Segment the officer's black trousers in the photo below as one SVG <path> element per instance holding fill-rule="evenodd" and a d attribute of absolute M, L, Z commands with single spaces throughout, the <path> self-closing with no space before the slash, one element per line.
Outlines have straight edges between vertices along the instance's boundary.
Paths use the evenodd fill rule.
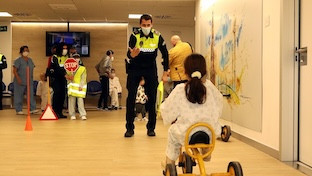
<path fill-rule="evenodd" d="M 157 76 L 153 74 L 154 75 L 144 75 L 145 83 L 144 87 L 145 89 L 145 94 L 147 95 L 148 99 L 146 106 L 146 110 L 148 113 L 148 122 L 146 126 L 148 130 L 153 130 L 155 129 L 156 121 L 156 108 L 155 110 L 156 97 L 158 82 L 158 78 Z M 142 75 L 138 75 L 128 74 L 127 81 L 127 86 L 128 94 L 126 108 L 126 128 L 129 132 L 130 131 L 134 129 L 134 119 L 136 114 L 135 113 L 135 102 L 137 91 Z"/>
<path fill-rule="evenodd" d="M 52 105 L 53 109 L 59 118 L 63 116 L 63 114 L 62 112 L 65 98 L 66 84 L 66 79 L 64 78 L 56 78 L 52 85 L 53 90 L 53 94 Z"/>

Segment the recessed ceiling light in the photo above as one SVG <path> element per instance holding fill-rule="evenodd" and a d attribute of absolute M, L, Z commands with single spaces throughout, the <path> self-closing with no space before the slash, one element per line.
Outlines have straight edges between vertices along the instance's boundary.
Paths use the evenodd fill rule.
<path fill-rule="evenodd" d="M 143 15 L 141 14 L 129 14 L 128 17 L 130 19 L 141 19 L 139 18 Z"/>
<path fill-rule="evenodd" d="M 7 12 L 0 12 L 0 17 L 12 17 L 12 15 Z"/>

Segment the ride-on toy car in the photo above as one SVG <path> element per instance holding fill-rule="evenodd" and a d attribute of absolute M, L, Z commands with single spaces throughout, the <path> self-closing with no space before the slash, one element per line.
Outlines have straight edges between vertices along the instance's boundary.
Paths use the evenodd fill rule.
<path fill-rule="evenodd" d="M 210 157 L 214 149 L 215 145 L 215 139 L 216 141 L 215 133 L 213 129 L 209 124 L 205 123 L 196 123 L 189 128 L 186 133 L 185 138 L 185 145 L 184 143 L 185 152 L 182 153 L 182 147 L 181 149 L 181 153 L 179 157 L 179 167 L 182 167 L 183 174 L 177 174 L 176 166 L 172 164 L 167 164 L 164 173 L 165 176 L 196 176 L 196 174 L 193 174 L 193 166 L 196 166 L 196 160 L 199 167 L 200 172 L 200 176 L 243 176 L 242 168 L 239 162 L 233 161 L 228 164 L 227 172 L 223 173 L 215 173 L 207 174 L 205 169 L 204 160 Z M 222 127 L 221 139 L 224 141 L 227 141 L 231 132 L 229 126 Z M 198 127 L 203 127 L 207 128 L 210 133 L 210 137 L 206 132 L 202 131 L 196 131 L 193 135 L 189 136 L 193 129 Z"/>

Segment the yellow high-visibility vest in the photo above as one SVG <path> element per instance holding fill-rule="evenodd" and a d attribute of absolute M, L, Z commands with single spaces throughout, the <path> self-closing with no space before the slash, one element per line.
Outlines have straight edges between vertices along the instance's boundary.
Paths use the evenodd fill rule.
<path fill-rule="evenodd" d="M 157 88 L 156 104 L 156 109 L 157 119 L 161 116 L 160 111 L 160 106 L 163 101 L 164 89 L 164 85 L 163 81 L 160 81 L 160 82 Z"/>
<path fill-rule="evenodd" d="M 4 55 L 0 54 L 0 64 L 2 64 L 2 56 Z"/>
<path fill-rule="evenodd" d="M 137 40 L 136 43 L 136 48 L 140 48 L 140 51 L 143 52 L 154 52 L 158 47 L 159 38 L 160 34 L 153 29 L 151 31 L 153 34 L 153 38 L 149 37 L 145 38 L 147 37 L 143 36 L 141 38 L 141 33 L 134 34 Z"/>
<path fill-rule="evenodd" d="M 86 72 L 86 68 L 83 66 L 79 66 L 79 67 L 74 76 L 74 78 L 72 82 L 68 83 L 67 87 L 68 89 L 68 95 L 71 96 L 82 98 L 85 98 L 87 89 L 87 84 L 83 85 L 82 89 L 80 92 L 79 88 L 81 81 L 81 75 L 85 73 Z M 86 80 L 83 81 L 86 83 Z"/>
<path fill-rule="evenodd" d="M 54 55 L 58 58 L 58 62 L 60 67 L 64 67 L 64 64 L 68 57 L 66 56 L 61 56 L 61 57 Z"/>

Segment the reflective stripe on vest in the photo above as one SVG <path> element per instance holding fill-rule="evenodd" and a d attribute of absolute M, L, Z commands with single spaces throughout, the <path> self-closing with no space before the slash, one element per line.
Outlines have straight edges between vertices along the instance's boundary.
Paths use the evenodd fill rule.
<path fill-rule="evenodd" d="M 2 64 L 2 56 L 4 55 L 0 54 L 0 64 Z"/>
<path fill-rule="evenodd" d="M 64 64 L 66 60 L 68 57 L 66 56 L 60 56 L 62 57 L 57 56 L 59 65 L 60 67 L 64 67 Z"/>
<path fill-rule="evenodd" d="M 68 83 L 67 87 L 68 89 L 68 95 L 81 98 L 85 98 L 87 89 L 87 85 L 86 84 L 84 85 L 83 86 L 81 91 L 79 91 L 79 88 L 81 80 L 81 76 L 86 70 L 87 69 L 83 66 L 80 66 L 76 72 L 74 76 L 74 78 L 72 82 Z"/>
<path fill-rule="evenodd" d="M 147 38 L 144 36 L 142 36 L 142 38 L 140 33 L 136 34 L 135 35 L 136 39 L 137 39 L 135 48 L 140 48 L 140 51 L 143 52 L 153 52 L 158 48 L 159 36 L 160 35 L 155 34 L 154 29 L 152 29 L 153 37 L 154 38 L 149 37 Z"/>

